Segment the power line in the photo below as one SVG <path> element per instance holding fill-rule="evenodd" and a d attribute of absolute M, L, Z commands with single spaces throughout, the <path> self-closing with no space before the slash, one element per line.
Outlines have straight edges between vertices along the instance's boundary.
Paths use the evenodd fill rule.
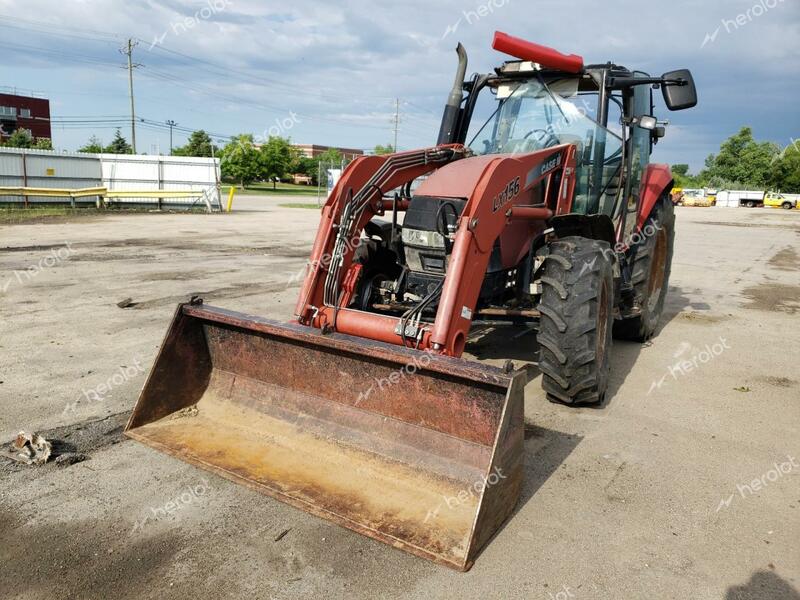
<path fill-rule="evenodd" d="M 212 67 L 217 70 L 222 77 L 231 79 L 231 73 L 235 73 L 243 77 L 259 83 L 261 85 L 265 84 L 280 87 L 295 93 L 297 92 L 297 85 L 284 83 L 279 80 L 266 77 L 237 69 L 187 54 L 178 51 L 167 47 L 162 44 L 158 44 L 153 48 L 161 51 Z M 316 92 L 306 89 L 302 93 L 307 96 L 316 96 L 324 99 L 328 99 L 338 97 L 353 101 L 353 96 L 342 94 L 338 95 L 334 92 L 327 90 L 323 92 Z M 368 96 L 363 94 L 359 94 L 359 98 L 368 98 L 384 100 L 391 100 L 390 96 Z"/>
<path fill-rule="evenodd" d="M 27 24 L 29 29 L 31 25 L 65 32 L 69 31 L 77 33 L 70 34 L 53 32 L 52 35 L 69 35 L 88 34 L 99 35 L 110 39 L 102 41 L 117 41 L 122 37 L 116 33 L 99 30 L 66 26 L 59 24 L 7 15 L 0 15 L 0 19 L 7 21 L 14 21 Z"/>
<path fill-rule="evenodd" d="M 104 66 L 118 66 L 115 64 L 100 60 L 90 56 L 72 53 L 64 52 L 60 50 L 56 50 L 23 44 L 13 44 L 3 41 L 1 41 L 0 46 L 7 47 L 13 49 L 20 49 L 29 52 L 33 52 L 61 58 L 66 58 L 80 62 L 92 64 L 98 64 Z"/>
<path fill-rule="evenodd" d="M 248 99 L 236 95 L 222 93 L 218 90 L 175 75 L 149 68 L 140 73 L 146 76 L 179 85 L 183 88 L 242 106 L 248 106 L 263 111 L 293 112 L 284 108 Z M 0 17 L 26 24 L 28 29 L 47 35 L 60 35 L 79 38 L 105 43 L 120 39 L 118 34 L 96 30 L 62 27 L 41 21 L 8 17 Z M 208 65 L 220 73 L 221 77 L 232 79 L 231 73 L 236 73 L 242 76 L 242 83 L 282 87 L 296 91 L 296 86 L 291 86 L 270 78 L 261 77 L 158 45 L 158 50 L 192 61 Z M 0 41 L 1 46 L 103 66 L 117 66 L 112 63 L 91 56 L 23 44 L 13 44 Z M 131 107 L 130 119 L 132 144 L 135 148 L 135 130 L 137 122 L 142 125 L 142 120 L 136 118 L 133 88 L 133 69 L 144 65 L 134 64 L 132 58 L 133 49 L 139 40 L 135 38 L 129 38 L 122 52 L 128 59 L 129 96 Z M 357 126 L 361 128 L 385 130 L 384 126 L 366 124 L 362 121 L 347 120 L 347 118 L 321 117 L 315 114 L 300 113 L 299 115 L 311 121 Z M 395 145 L 400 128 L 399 109 L 399 100 L 395 99 L 395 122 L 394 127 Z M 334 95 L 328 93 L 320 94 L 307 93 L 304 95 L 316 95 L 328 99 Z M 419 128 L 423 127 L 421 120 L 411 116 Z M 0 25 L 22 29 L 19 25 L 0 23 Z M 416 128 L 405 126 L 404 130 L 408 129 L 412 131 Z M 372 98 L 387 99 L 381 95 Z M 63 127 L 66 120 L 64 116 L 61 126 Z M 39 29 L 33 28 L 31 24 L 39 26 Z M 174 131 L 185 131 L 176 127 Z M 351 102 L 354 97 L 346 96 Z M 76 122 L 73 127 L 79 127 Z M 415 136 L 422 134 L 418 131 Z M 184 132 L 195 131 L 190 129 Z"/>

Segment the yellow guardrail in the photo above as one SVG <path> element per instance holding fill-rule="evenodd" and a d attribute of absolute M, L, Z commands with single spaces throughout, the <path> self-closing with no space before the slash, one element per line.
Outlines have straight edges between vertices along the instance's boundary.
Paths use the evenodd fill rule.
<path fill-rule="evenodd" d="M 171 198 L 202 197 L 205 192 L 201 190 L 109 190 L 105 187 L 72 189 L 23 187 L 0 187 L 0 196 L 7 196 L 66 197 L 75 198 L 97 196 L 108 198 Z"/>
<path fill-rule="evenodd" d="M 112 200 L 121 200 L 127 198 L 149 198 L 158 199 L 159 209 L 163 200 L 173 198 L 203 198 L 209 212 L 214 211 L 204 189 L 163 190 L 110 190 L 104 187 L 81 188 L 77 189 L 55 188 L 19 187 L 0 186 L 0 196 L 17 196 L 25 198 L 25 207 L 30 205 L 28 197 L 44 197 L 69 198 L 71 205 L 75 207 L 75 200 L 79 198 L 98 197 L 98 208 L 103 207 Z M 230 208 L 231 198 L 229 198 L 229 210 Z"/>
<path fill-rule="evenodd" d="M 90 188 L 71 189 L 49 188 L 19 187 L 0 187 L 0 196 L 20 196 L 27 197 L 31 196 L 46 197 L 66 197 L 75 198 L 95 196 L 103 196 L 109 191 L 104 187 Z"/>

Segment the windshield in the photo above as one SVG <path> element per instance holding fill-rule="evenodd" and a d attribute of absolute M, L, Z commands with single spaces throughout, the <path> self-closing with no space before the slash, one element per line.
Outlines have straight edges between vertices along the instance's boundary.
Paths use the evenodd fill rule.
<path fill-rule="evenodd" d="M 622 154 L 622 139 L 589 117 L 596 105 L 586 98 L 596 99 L 596 95 L 584 96 L 577 93 L 578 79 L 565 79 L 552 82 L 547 86 L 541 80 L 532 79 L 522 82 L 502 83 L 496 87 L 496 110 L 472 137 L 469 145 L 476 154 L 509 154 L 528 153 L 565 143 L 575 144 L 577 148 L 577 182 L 572 212 L 601 212 L 613 216 L 620 186 L 620 169 Z M 602 157 L 595 165 L 595 156 Z"/>

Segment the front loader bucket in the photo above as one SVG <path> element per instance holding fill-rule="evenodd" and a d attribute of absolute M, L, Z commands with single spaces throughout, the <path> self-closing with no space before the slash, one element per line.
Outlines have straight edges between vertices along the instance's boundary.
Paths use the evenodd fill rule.
<path fill-rule="evenodd" d="M 478 552 L 511 513 L 519 497 L 523 473 L 523 373 L 507 375 L 499 369 L 340 334 L 324 335 L 315 329 L 258 318 L 207 306 L 181 304 L 126 428 L 127 436 L 321 517 L 414 554 L 462 570 L 468 570 Z"/>

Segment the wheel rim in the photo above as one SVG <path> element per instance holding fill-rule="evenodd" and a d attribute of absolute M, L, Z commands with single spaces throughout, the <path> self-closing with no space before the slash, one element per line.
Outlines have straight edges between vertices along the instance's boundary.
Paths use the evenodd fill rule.
<path fill-rule="evenodd" d="M 605 360 L 605 355 L 607 347 L 607 333 L 608 327 L 609 305 L 608 299 L 609 295 L 607 281 L 603 280 L 598 299 L 598 315 L 596 347 L 596 361 L 598 365 L 603 365 Z"/>
<path fill-rule="evenodd" d="M 659 231 L 656 236 L 648 281 L 647 309 L 649 313 L 654 312 L 658 304 L 663 286 L 666 267 L 667 255 L 667 232 L 663 226 Z"/>

